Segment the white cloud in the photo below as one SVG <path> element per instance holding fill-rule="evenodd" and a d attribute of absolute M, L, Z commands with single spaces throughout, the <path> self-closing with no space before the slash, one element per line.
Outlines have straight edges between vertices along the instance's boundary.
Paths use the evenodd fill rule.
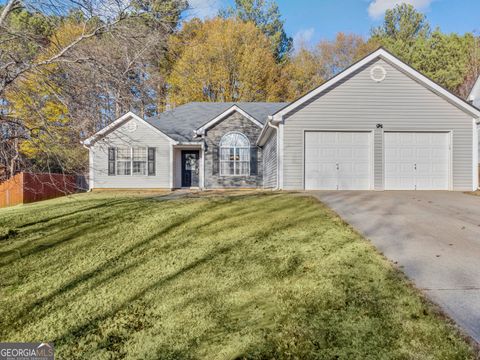
<path fill-rule="evenodd" d="M 315 28 L 309 28 L 307 29 L 303 29 L 297 32 L 293 37 L 293 44 L 294 48 L 298 50 L 300 48 L 303 46 L 307 46 L 312 40 L 315 32 Z"/>
<path fill-rule="evenodd" d="M 221 6 L 221 0 L 190 0 L 188 1 L 190 8 L 188 14 L 190 18 L 197 17 L 202 19 L 216 16 Z"/>
<path fill-rule="evenodd" d="M 423 9 L 429 6 L 434 0 L 372 0 L 369 5 L 368 12 L 370 17 L 375 19 L 380 17 L 384 15 L 385 11 L 392 8 L 398 4 L 404 3 L 412 5 L 417 9 Z"/>

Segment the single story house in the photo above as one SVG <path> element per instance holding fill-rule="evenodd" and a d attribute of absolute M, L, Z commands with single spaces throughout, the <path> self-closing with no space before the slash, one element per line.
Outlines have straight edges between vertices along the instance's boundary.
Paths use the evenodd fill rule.
<path fill-rule="evenodd" d="M 145 119 L 129 112 L 82 143 L 89 149 L 90 185 L 92 189 L 111 188 L 136 189 L 155 188 L 198 188 L 202 189 L 253 188 L 296 190 L 436 190 L 469 191 L 478 189 L 478 139 L 477 124 L 480 118 L 480 110 L 440 86 L 383 49 L 379 49 L 320 86 L 291 103 L 188 103 L 154 117 Z"/>

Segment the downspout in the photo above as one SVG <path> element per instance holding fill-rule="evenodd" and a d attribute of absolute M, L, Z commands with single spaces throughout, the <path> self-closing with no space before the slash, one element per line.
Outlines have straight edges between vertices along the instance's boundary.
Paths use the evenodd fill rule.
<path fill-rule="evenodd" d="M 201 168 L 202 176 L 202 180 L 200 190 L 204 191 L 205 189 L 206 191 L 205 182 L 205 159 L 206 153 L 207 147 L 206 149 L 205 133 L 204 131 L 200 132 L 196 130 L 194 130 L 194 138 L 198 138 L 199 136 L 202 140 L 202 144 L 201 149 L 202 154 L 201 155 L 202 159 L 201 164 L 202 162 L 202 170 Z"/>
<path fill-rule="evenodd" d="M 86 192 L 92 192 L 93 188 L 94 177 L 93 170 L 93 161 L 94 163 L 93 154 L 89 143 L 88 145 L 83 141 L 79 142 L 89 151 L 88 168 L 88 191 Z"/>
<path fill-rule="evenodd" d="M 279 138 L 279 126 L 272 123 L 274 117 L 270 116 L 268 118 L 267 125 L 272 128 L 276 131 L 277 140 L 276 144 L 277 160 L 276 182 L 276 186 L 274 190 L 279 190 L 280 170 L 280 151 L 279 147 L 280 143 Z"/>

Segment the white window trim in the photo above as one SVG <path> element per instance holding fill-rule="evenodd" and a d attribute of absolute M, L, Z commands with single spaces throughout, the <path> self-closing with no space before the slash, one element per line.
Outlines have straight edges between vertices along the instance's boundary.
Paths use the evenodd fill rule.
<path fill-rule="evenodd" d="M 223 135 L 220 144 L 221 144 L 223 140 L 226 136 L 234 134 L 238 134 L 244 137 L 248 141 L 249 145 L 248 147 L 242 146 L 243 147 L 219 146 L 219 175 L 223 177 L 246 177 L 250 176 L 251 172 L 251 168 L 250 164 L 251 160 L 251 145 L 250 141 L 246 135 L 240 132 L 234 131 Z M 232 148 L 234 149 L 234 157 L 237 149 L 246 149 L 247 151 L 248 160 L 222 160 L 222 149 L 228 149 L 229 153 Z M 233 174 L 227 174 L 223 173 L 223 168 L 222 164 L 233 162 Z M 241 163 L 248 163 L 247 172 L 243 174 L 237 174 L 237 165 Z"/>
<path fill-rule="evenodd" d="M 125 176 L 136 177 L 149 176 L 148 173 L 148 162 L 149 164 L 148 155 L 148 151 L 149 147 L 136 147 L 134 148 L 141 149 L 145 149 L 146 151 L 145 170 L 145 174 L 134 174 L 133 171 L 133 165 L 134 161 L 133 156 L 133 151 L 134 147 L 123 147 L 119 146 L 121 147 L 115 147 L 115 176 Z M 126 162 L 128 161 L 124 161 L 118 160 L 118 149 L 127 149 L 129 148 L 130 150 L 130 174 L 128 175 L 122 174 L 118 174 L 118 162 Z"/>

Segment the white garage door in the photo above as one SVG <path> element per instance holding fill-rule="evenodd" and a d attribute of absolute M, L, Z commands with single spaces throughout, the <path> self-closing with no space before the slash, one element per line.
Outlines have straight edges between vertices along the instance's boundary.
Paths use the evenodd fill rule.
<path fill-rule="evenodd" d="M 369 190 L 371 187 L 371 141 L 369 132 L 305 132 L 305 190 Z"/>
<path fill-rule="evenodd" d="M 393 133 L 385 132 L 385 190 L 449 190 L 449 156 L 450 158 L 449 141 L 450 137 L 448 133 L 402 132 Z"/>

